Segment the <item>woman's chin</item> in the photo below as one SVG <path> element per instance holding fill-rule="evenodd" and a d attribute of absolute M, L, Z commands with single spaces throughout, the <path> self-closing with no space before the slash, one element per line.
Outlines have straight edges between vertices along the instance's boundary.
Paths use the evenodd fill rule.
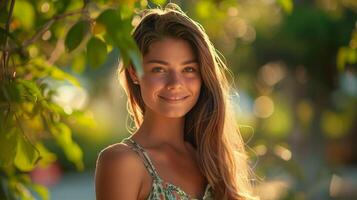
<path fill-rule="evenodd" d="M 178 112 L 170 111 L 168 112 L 161 112 L 160 114 L 165 117 L 168 118 L 183 118 L 187 113 L 188 112 L 176 111 Z"/>

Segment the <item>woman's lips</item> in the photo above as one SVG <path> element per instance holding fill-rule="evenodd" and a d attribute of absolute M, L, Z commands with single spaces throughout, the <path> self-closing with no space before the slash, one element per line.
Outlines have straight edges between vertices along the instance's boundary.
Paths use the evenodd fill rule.
<path fill-rule="evenodd" d="M 177 103 L 181 102 L 187 98 L 189 96 L 177 97 L 168 97 L 160 96 L 158 97 L 168 102 L 173 103 Z"/>

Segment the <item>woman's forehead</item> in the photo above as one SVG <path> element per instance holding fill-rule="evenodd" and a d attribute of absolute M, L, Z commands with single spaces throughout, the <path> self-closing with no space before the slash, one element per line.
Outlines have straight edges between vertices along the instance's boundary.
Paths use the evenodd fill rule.
<path fill-rule="evenodd" d="M 148 51 L 144 56 L 144 63 L 151 63 L 155 62 L 158 63 L 167 64 L 171 62 L 177 62 L 181 64 L 185 64 L 195 62 L 197 62 L 197 59 L 195 53 L 190 44 L 190 43 L 183 39 L 165 38 L 165 39 L 158 41 L 154 42 L 149 46 Z"/>

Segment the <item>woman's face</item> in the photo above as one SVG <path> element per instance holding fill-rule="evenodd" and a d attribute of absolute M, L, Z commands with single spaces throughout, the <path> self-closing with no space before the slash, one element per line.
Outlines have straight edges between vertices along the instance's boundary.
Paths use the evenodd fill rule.
<path fill-rule="evenodd" d="M 165 38 L 165 39 L 152 43 L 149 47 L 148 53 L 143 57 L 143 65 L 144 71 L 143 76 L 139 78 L 139 82 L 141 90 L 141 94 L 146 107 L 146 112 L 153 112 L 160 115 L 171 118 L 177 118 L 182 117 L 191 110 L 196 103 L 199 97 L 201 85 L 201 81 L 200 68 L 196 57 L 190 45 L 187 41 L 181 39 Z"/>

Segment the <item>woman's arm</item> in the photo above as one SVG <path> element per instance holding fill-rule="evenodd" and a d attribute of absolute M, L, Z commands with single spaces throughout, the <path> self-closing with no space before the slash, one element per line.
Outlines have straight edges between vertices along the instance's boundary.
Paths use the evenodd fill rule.
<path fill-rule="evenodd" d="M 105 149 L 99 154 L 96 167 L 95 180 L 96 200 L 137 200 L 139 197 L 140 188 L 142 183 L 143 171 L 143 166 L 142 162 L 138 156 L 133 152 L 124 144 L 116 144 L 116 145 L 109 147 Z"/>

